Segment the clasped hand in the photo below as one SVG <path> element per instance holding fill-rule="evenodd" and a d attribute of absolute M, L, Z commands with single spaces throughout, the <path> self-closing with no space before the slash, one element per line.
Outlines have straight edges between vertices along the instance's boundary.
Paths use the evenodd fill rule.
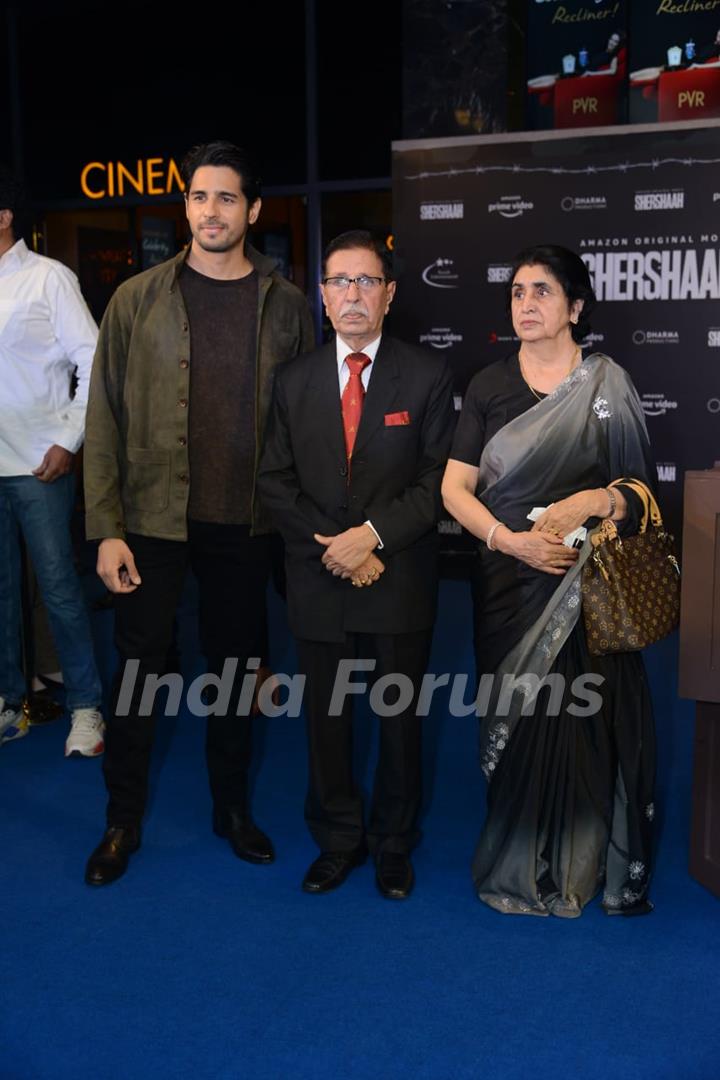
<path fill-rule="evenodd" d="M 352 585 L 358 587 L 366 587 L 371 585 L 378 581 L 385 569 L 385 567 L 381 560 L 375 555 L 371 554 L 368 559 L 361 567 L 350 573 L 346 572 L 341 575 L 344 578 L 350 577 Z"/>
<path fill-rule="evenodd" d="M 320 534 L 314 534 L 314 539 L 326 548 L 322 556 L 322 561 L 326 568 L 336 576 L 341 576 L 345 573 L 350 573 L 360 567 L 367 559 L 378 543 L 377 537 L 371 528 L 365 524 L 350 528 L 341 533 L 334 536 L 324 536 Z"/>
<path fill-rule="evenodd" d="M 372 553 L 378 542 L 377 536 L 366 524 L 346 530 L 332 537 L 314 533 L 314 539 L 326 547 L 321 559 L 328 571 L 335 575 L 346 579 L 351 578 L 353 586 L 369 586 L 379 579 L 385 568 L 381 560 Z"/>

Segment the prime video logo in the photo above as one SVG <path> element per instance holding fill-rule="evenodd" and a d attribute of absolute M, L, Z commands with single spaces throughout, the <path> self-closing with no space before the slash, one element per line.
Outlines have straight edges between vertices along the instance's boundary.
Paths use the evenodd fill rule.
<path fill-rule="evenodd" d="M 388 673 L 370 682 L 352 676 L 376 671 L 376 658 L 342 659 L 338 665 L 328 711 L 328 717 L 341 717 L 349 697 L 367 695 L 372 713 L 381 718 L 397 716 L 414 706 L 415 716 L 428 717 L 437 690 L 449 687 L 448 713 L 455 718 L 484 717 L 491 711 L 494 716 L 508 716 L 516 693 L 522 697 L 521 715 L 530 716 L 539 693 L 549 691 L 546 714 L 556 717 L 563 711 L 580 719 L 597 715 L 604 704 L 597 690 L 604 682 L 604 677 L 595 673 L 583 673 L 572 680 L 570 690 L 573 700 L 567 705 L 566 680 L 560 673 L 551 673 L 543 678 L 534 673 L 494 675 L 486 673 L 481 676 L 477 690 L 469 686 L 471 677 L 466 673 L 424 674 L 417 696 L 412 680 L 404 673 Z M 147 674 L 138 681 L 140 662 L 135 659 L 125 663 L 115 711 L 116 716 L 138 715 L 147 718 L 154 713 L 158 692 L 167 692 L 162 716 L 177 717 L 184 702 L 189 714 L 201 718 L 218 715 L 227 716 L 235 699 L 234 715 L 245 718 L 257 712 L 267 717 L 300 718 L 306 679 L 302 674 L 275 674 L 258 686 L 259 657 L 247 660 L 247 669 L 239 682 L 239 658 L 226 658 L 221 675 L 207 673 L 194 678 L 187 687 L 181 673 Z"/>
<path fill-rule="evenodd" d="M 488 213 L 498 212 L 503 218 L 515 218 L 523 215 L 525 211 L 530 211 L 534 209 L 534 203 L 524 200 L 519 196 L 504 196 L 497 202 L 488 204 Z"/>

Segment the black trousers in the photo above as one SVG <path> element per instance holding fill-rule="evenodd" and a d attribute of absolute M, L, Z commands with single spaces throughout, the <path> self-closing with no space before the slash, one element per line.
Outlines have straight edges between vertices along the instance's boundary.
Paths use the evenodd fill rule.
<path fill-rule="evenodd" d="M 417 698 L 428 663 L 432 629 L 397 635 L 348 633 L 343 645 L 297 639 L 299 670 L 306 678 L 304 698 L 309 748 L 309 785 L 304 814 L 311 833 L 322 851 L 350 851 L 367 846 L 374 855 L 383 851 L 409 852 L 419 838 L 417 823 L 422 794 L 421 775 L 422 743 L 421 720 L 416 715 Z M 379 716 L 379 747 L 367 831 L 364 827 L 361 793 L 353 777 L 353 695 L 345 695 L 339 715 L 329 715 L 340 661 L 373 658 L 377 663 L 372 673 L 354 673 L 348 681 L 371 683 L 394 672 L 410 680 L 413 689 L 411 702 L 396 715 Z M 389 685 L 384 700 L 392 706 L 400 697 Z"/>
<path fill-rule="evenodd" d="M 270 567 L 269 538 L 249 536 L 249 526 L 212 524 L 188 521 L 188 542 L 177 542 L 131 534 L 126 537 L 143 583 L 134 592 L 116 596 L 115 643 L 121 661 L 113 687 L 111 716 L 108 725 L 103 769 L 109 796 L 107 819 L 109 825 L 138 825 L 144 813 L 154 729 L 154 717 L 138 715 L 146 676 L 164 674 L 173 635 L 173 623 L 188 566 L 192 567 L 199 585 L 199 636 L 208 671 L 221 676 L 226 657 L 238 658 L 237 672 L 226 714 L 207 717 L 206 756 L 212 798 L 217 809 L 246 808 L 251 742 L 251 719 L 235 713 L 248 657 L 265 657 L 267 652 L 266 590 Z M 126 715 L 116 714 L 126 661 L 138 661 L 139 665 L 129 708 L 122 708 Z"/>

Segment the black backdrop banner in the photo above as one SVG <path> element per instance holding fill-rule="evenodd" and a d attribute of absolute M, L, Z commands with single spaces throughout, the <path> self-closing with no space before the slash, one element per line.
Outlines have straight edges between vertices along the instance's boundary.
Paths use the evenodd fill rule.
<path fill-rule="evenodd" d="M 579 252 L 589 267 L 599 300 L 586 350 L 604 351 L 629 371 L 641 397 L 658 466 L 662 502 L 673 529 L 679 534 L 683 471 L 711 467 L 720 454 L 720 122 L 704 124 L 650 125 L 561 134 L 551 133 L 394 143 L 393 152 L 393 209 L 398 288 L 392 323 L 397 335 L 443 353 L 454 366 L 458 403 L 473 372 L 515 350 L 515 339 L 505 314 L 505 284 L 512 256 L 530 244 L 561 243 Z M 444 522 L 441 529 L 454 543 L 453 524 Z"/>

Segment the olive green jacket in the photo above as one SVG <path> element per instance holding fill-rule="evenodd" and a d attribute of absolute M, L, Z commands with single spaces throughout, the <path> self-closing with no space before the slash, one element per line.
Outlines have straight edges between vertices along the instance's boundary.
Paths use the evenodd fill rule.
<path fill-rule="evenodd" d="M 188 450 L 190 332 L 178 278 L 186 252 L 124 282 L 115 293 L 102 320 L 91 380 L 86 421 L 84 460 L 86 531 L 89 540 L 124 536 L 127 531 L 170 540 L 187 539 L 186 518 L 190 484 Z M 248 247 L 246 252 L 259 274 L 257 329 L 255 427 L 256 435 L 255 476 L 270 403 L 275 366 L 315 347 L 314 330 L 307 302 L 300 290 L 274 271 L 274 261 Z M 251 531 L 256 534 L 270 531 L 270 522 L 259 502 L 253 480 Z"/>

